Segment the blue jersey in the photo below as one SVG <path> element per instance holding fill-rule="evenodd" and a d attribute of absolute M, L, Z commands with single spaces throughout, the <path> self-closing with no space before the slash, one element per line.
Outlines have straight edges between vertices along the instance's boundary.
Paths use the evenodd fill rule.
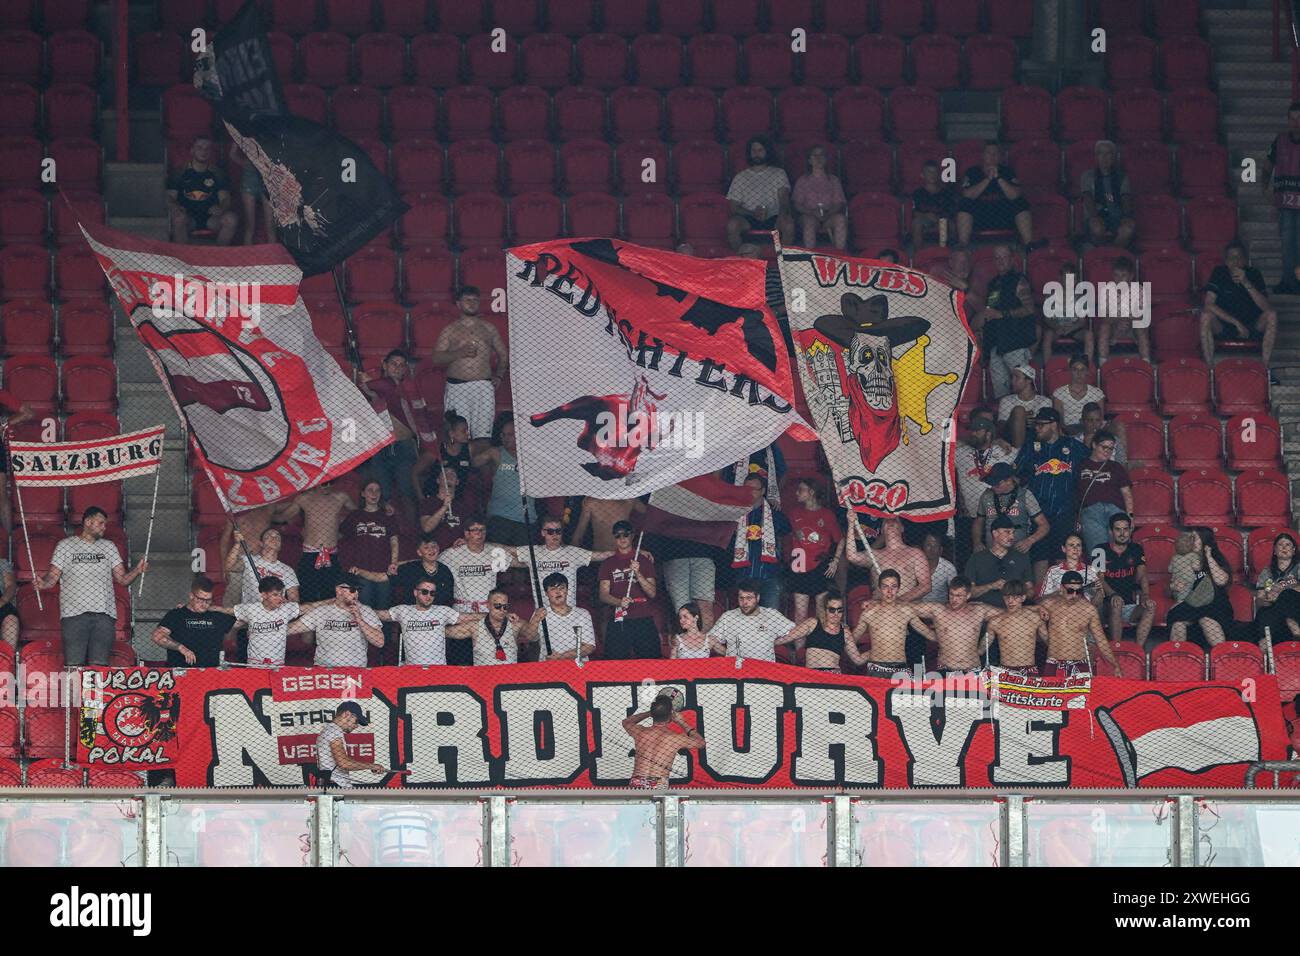
<path fill-rule="evenodd" d="M 1033 493 L 1043 513 L 1049 517 L 1056 517 L 1072 512 L 1075 506 L 1075 491 L 1080 471 L 1089 454 L 1088 448 L 1075 438 L 1061 435 L 1055 442 L 1027 441 L 1020 451 L 1016 461 L 1016 467 L 1021 483 Z"/>

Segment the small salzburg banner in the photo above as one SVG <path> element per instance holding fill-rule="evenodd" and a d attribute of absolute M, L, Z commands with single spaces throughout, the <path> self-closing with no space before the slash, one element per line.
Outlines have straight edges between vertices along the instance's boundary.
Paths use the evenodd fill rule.
<path fill-rule="evenodd" d="M 364 671 L 303 668 L 171 671 L 144 667 L 107 672 L 104 706 L 83 708 L 77 761 L 92 766 L 174 770 L 180 787 L 303 786 L 317 736 L 341 700 L 356 700 L 369 721 L 346 739 L 352 753 L 403 775 L 353 774 L 362 785 L 443 787 L 623 787 L 633 773 L 633 744 L 621 721 L 646 710 L 659 692 L 672 687 L 684 693 L 683 716 L 706 740 L 703 751 L 678 754 L 670 780 L 675 787 L 958 787 L 1241 787 L 1250 762 L 1285 759 L 1287 745 L 1277 683 L 1270 675 L 1246 682 L 1164 683 L 1095 677 L 1082 708 L 1030 709 L 991 703 L 983 693 L 945 685 L 817 673 L 787 665 L 719 658 L 710 660 L 519 664 L 488 667 L 376 668 Z"/>
<path fill-rule="evenodd" d="M 11 475 L 16 484 L 26 486 L 53 486 L 80 485 L 120 480 L 152 473 L 160 464 L 165 426 L 156 427 L 124 435 L 101 439 L 69 442 L 35 442 L 13 441 L 8 442 Z"/>

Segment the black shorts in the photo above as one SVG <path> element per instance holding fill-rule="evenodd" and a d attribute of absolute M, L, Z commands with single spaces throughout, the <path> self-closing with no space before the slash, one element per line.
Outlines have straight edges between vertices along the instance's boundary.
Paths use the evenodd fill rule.
<path fill-rule="evenodd" d="M 958 209 L 971 215 L 973 220 L 973 228 L 976 232 L 1000 230 L 1011 230 L 1015 228 L 1015 216 L 1030 209 L 1029 205 L 1023 196 L 1015 200 L 1002 200 L 994 202 L 962 199 Z"/>
<path fill-rule="evenodd" d="M 619 622 L 610 622 L 606 629 L 604 641 L 604 659 L 653 659 L 663 657 L 659 633 L 653 618 L 645 618 L 629 618 Z"/>
<path fill-rule="evenodd" d="M 20 618 L 19 612 L 11 601 L 0 606 L 0 624 L 7 616 L 13 616 L 16 618 Z"/>
<path fill-rule="evenodd" d="M 1233 341 L 1262 340 L 1263 332 L 1255 325 L 1263 311 L 1252 303 L 1253 314 L 1247 315 L 1234 315 L 1233 317 L 1247 328 L 1248 337 L 1244 339 L 1235 327 L 1220 319 L 1219 323 L 1221 327 L 1213 336 L 1218 340 Z"/>
<path fill-rule="evenodd" d="M 776 229 L 778 217 L 773 216 L 763 220 L 759 220 L 753 217 L 742 214 L 742 217 L 749 223 L 749 231 L 762 232 L 769 232 Z"/>
<path fill-rule="evenodd" d="M 825 573 L 829 566 L 829 556 L 811 570 L 803 572 L 786 571 L 786 587 L 790 593 L 814 596 L 824 593 L 834 584 L 834 579 L 827 577 Z"/>

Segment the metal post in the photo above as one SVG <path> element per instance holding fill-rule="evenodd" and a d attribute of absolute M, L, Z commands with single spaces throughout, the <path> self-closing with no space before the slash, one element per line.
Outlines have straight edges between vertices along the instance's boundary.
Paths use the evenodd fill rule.
<path fill-rule="evenodd" d="M 316 867 L 334 867 L 336 858 L 335 833 L 335 807 L 333 795 L 322 794 L 314 798 L 314 833 L 312 859 L 312 865 Z"/>
<path fill-rule="evenodd" d="M 1004 823 L 1003 828 L 1003 854 L 1001 864 L 1007 867 L 1025 867 L 1027 863 L 1027 850 L 1025 818 L 1025 797 L 1017 795 L 1011 795 L 1006 798 L 1003 804 Z"/>
<path fill-rule="evenodd" d="M 1174 864 L 1179 867 L 1196 867 L 1197 823 L 1195 801 L 1191 795 L 1178 795 L 1176 803 L 1176 820 Z"/>
<path fill-rule="evenodd" d="M 146 867 L 160 867 L 164 866 L 165 850 L 163 839 L 163 820 L 162 797 L 158 794 L 145 794 L 143 798 L 143 845 L 141 851 L 142 865 Z"/>
<path fill-rule="evenodd" d="M 115 60 L 114 86 L 115 138 L 115 158 L 117 162 L 128 162 L 130 157 L 128 52 L 128 0 L 114 0 L 112 5 L 113 27 L 113 49 Z"/>
<path fill-rule="evenodd" d="M 507 798 L 503 796 L 491 796 L 484 802 L 485 820 L 485 827 L 489 835 L 487 842 L 489 853 L 486 859 L 487 865 L 493 867 L 505 867 L 510 865 L 508 816 Z"/>
<path fill-rule="evenodd" d="M 679 867 L 683 865 L 681 814 L 680 796 L 665 796 L 658 799 L 659 809 L 658 816 L 657 865 L 661 867 Z"/>
<path fill-rule="evenodd" d="M 853 863 L 853 821 L 852 798 L 847 795 L 836 795 L 830 805 L 831 823 L 828 836 L 829 848 L 829 865 L 836 867 L 851 867 Z"/>

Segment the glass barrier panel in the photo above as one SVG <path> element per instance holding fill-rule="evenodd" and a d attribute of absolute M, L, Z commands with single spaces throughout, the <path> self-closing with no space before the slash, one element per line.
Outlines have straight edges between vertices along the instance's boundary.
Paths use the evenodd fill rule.
<path fill-rule="evenodd" d="M 894 867 L 976 867 L 998 866 L 1000 857 L 1000 805 L 991 799 L 986 802 L 962 802 L 915 805 L 854 801 L 853 808 L 855 865 Z"/>
<path fill-rule="evenodd" d="M 1300 807 L 1292 805 L 1230 802 L 1210 799 L 1197 801 L 1197 835 L 1196 866 L 1300 867 Z"/>
<path fill-rule="evenodd" d="M 284 803 L 163 800 L 162 804 L 166 866 L 247 867 L 303 867 L 311 865 L 312 837 L 312 806 L 308 801 Z"/>
<path fill-rule="evenodd" d="M 1172 866 L 1174 803 L 1162 797 L 1139 803 L 1073 802 L 1026 800 L 1027 866 L 1048 867 L 1155 867 Z"/>
<path fill-rule="evenodd" d="M 684 866 L 730 866 L 819 867 L 827 865 L 828 845 L 828 805 L 824 802 L 768 804 L 705 803 L 683 798 L 682 807 L 684 830 Z"/>
<path fill-rule="evenodd" d="M 657 807 L 651 800 L 628 803 L 540 803 L 518 800 L 508 803 L 511 866 L 532 867 L 565 866 L 615 866 L 654 867 L 656 863 Z"/>
<path fill-rule="evenodd" d="M 139 848 L 142 801 L 135 799 L 105 801 L 46 802 L 23 800 L 0 802 L 0 867 L 136 867 L 142 864 Z"/>
<path fill-rule="evenodd" d="M 450 803 L 416 803 L 369 802 L 344 798 L 336 800 L 336 866 L 371 867 L 471 867 L 484 865 L 484 804 L 477 801 Z"/>

